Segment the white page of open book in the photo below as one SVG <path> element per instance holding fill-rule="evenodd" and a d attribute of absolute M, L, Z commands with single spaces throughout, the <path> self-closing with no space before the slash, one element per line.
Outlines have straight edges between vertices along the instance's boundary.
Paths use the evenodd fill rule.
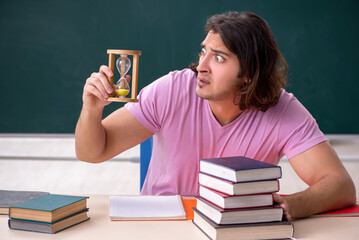
<path fill-rule="evenodd" d="M 183 206 L 181 198 L 179 195 L 174 196 L 110 196 L 110 219 L 120 219 L 127 220 L 125 219 L 133 220 L 140 219 L 138 220 L 165 219 L 186 219 L 186 215 Z"/>

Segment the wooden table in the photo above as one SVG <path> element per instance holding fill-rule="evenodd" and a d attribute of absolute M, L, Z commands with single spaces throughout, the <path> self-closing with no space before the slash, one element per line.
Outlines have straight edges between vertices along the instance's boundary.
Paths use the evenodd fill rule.
<path fill-rule="evenodd" d="M 109 221 L 109 195 L 90 195 L 88 202 L 90 220 L 55 234 L 49 234 L 12 230 L 7 227 L 8 216 L 4 215 L 0 215 L 0 239 L 8 240 L 25 239 L 34 239 L 38 240 L 45 239 L 78 240 L 105 239 L 124 239 L 128 240 L 135 239 L 164 239 L 173 240 L 180 239 L 193 240 L 209 239 L 190 221 Z M 295 235 L 296 239 L 324 239 L 328 240 L 333 239 L 353 240 L 359 239 L 359 217 L 328 217 L 326 218 L 310 218 L 294 221 Z"/>

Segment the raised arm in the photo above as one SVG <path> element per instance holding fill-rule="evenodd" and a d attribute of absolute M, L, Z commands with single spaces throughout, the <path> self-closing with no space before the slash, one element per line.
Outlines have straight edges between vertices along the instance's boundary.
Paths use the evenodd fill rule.
<path fill-rule="evenodd" d="M 83 107 L 76 127 L 75 136 L 75 145 L 77 158 L 83 161 L 95 163 L 103 162 L 140 143 L 149 138 L 152 134 L 129 113 L 124 107 L 117 110 L 107 117 L 106 119 L 102 120 L 102 115 L 104 107 L 110 103 L 106 101 L 107 97 L 111 94 L 113 90 L 107 79 L 113 74 L 107 66 L 101 66 L 99 73 L 94 73 L 88 78 L 84 87 L 83 96 Z"/>
<path fill-rule="evenodd" d="M 275 201 L 279 202 L 286 211 L 287 217 L 291 219 L 304 217 L 321 212 L 328 211 L 353 205 L 356 203 L 356 193 L 354 184 L 350 176 L 342 164 L 337 155 L 328 142 L 323 142 L 290 159 L 289 160 L 294 170 L 303 181 L 310 186 L 305 191 L 283 197 L 284 198 L 277 197 Z"/>

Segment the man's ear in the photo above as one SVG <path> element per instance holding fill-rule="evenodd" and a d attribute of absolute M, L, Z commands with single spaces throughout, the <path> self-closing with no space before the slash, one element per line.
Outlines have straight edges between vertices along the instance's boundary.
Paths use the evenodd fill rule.
<path fill-rule="evenodd" d="M 246 72 L 244 72 L 240 71 L 238 75 L 238 77 L 241 81 L 243 85 L 247 85 L 247 84 L 251 83 L 251 79 L 249 78 L 249 74 Z"/>
<path fill-rule="evenodd" d="M 246 77 L 248 76 L 244 77 L 244 81 L 246 84 L 250 84 L 252 80 L 248 77 Z"/>
<path fill-rule="evenodd" d="M 248 77 L 246 76 L 244 76 L 241 78 L 244 84 L 245 85 L 246 85 L 250 84 L 252 80 Z"/>

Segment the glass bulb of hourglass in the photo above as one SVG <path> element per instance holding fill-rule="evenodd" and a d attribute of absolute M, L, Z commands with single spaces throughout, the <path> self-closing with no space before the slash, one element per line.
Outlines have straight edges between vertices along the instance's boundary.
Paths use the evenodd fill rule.
<path fill-rule="evenodd" d="M 120 74 L 120 78 L 116 84 L 115 87 L 115 91 L 117 95 L 121 98 L 123 98 L 127 96 L 130 90 L 128 82 L 126 78 L 125 77 L 131 66 L 131 62 L 127 55 L 122 55 L 117 59 L 116 64 L 116 66 Z"/>

